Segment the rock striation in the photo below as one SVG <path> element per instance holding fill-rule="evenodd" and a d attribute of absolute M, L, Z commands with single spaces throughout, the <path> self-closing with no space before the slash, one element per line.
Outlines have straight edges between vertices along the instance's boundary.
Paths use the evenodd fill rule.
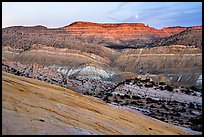
<path fill-rule="evenodd" d="M 170 27 L 159 30 L 149 26 L 142 23 L 133 23 L 109 24 L 101 24 L 89 22 L 75 22 L 65 27 L 64 26 L 64 30 L 69 33 L 70 36 L 81 38 L 93 38 L 97 39 L 98 38 L 110 41 L 114 44 L 121 44 L 121 42 L 130 41 L 138 41 L 134 43 L 137 44 L 141 44 L 141 45 L 149 42 L 153 40 L 155 40 L 173 35 L 178 33 L 187 29 L 187 27 Z"/>
<path fill-rule="evenodd" d="M 103 24 L 88 22 L 82 22 L 78 21 L 80 22 L 75 22 L 67 26 L 61 28 L 51 29 L 38 25 L 39 26 L 29 27 L 17 26 L 5 28 L 2 29 L 2 45 L 8 45 L 13 46 L 16 48 L 22 48 L 22 45 L 24 50 L 28 50 L 32 44 L 43 44 L 61 48 L 66 47 L 71 47 L 76 49 L 78 44 L 85 46 L 87 42 L 90 43 L 113 48 L 125 48 L 129 47 L 134 48 L 146 47 L 150 46 L 158 40 L 162 38 L 166 38 L 180 33 L 186 30 L 197 29 L 202 30 L 202 26 L 182 27 L 176 26 L 178 27 L 169 27 L 161 29 L 156 29 L 142 23 L 135 23 L 129 24 L 131 23 L 111 24 Z"/>

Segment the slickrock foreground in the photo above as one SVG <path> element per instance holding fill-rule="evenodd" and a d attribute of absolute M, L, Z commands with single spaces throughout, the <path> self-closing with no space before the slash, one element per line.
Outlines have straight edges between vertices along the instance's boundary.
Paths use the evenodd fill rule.
<path fill-rule="evenodd" d="M 84 96 L 70 90 L 36 80 L 18 76 L 2 72 L 2 134 L 142 134 L 201 134 L 198 132 L 193 132 L 189 130 L 178 127 L 149 118 L 148 117 L 137 112 L 134 112 L 126 109 L 118 108 L 109 105 L 91 97 Z"/>

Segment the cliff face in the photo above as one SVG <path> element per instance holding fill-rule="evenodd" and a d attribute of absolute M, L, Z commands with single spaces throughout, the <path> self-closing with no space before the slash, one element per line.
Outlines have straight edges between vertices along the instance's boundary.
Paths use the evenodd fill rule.
<path fill-rule="evenodd" d="M 172 27 L 164 28 L 160 30 L 150 27 L 142 23 L 128 24 L 100 24 L 88 22 L 76 22 L 64 27 L 64 30 L 70 34 L 70 36 L 72 36 L 80 38 L 90 38 L 90 37 L 106 39 L 116 44 L 120 44 L 120 41 L 125 41 L 138 40 L 138 43 L 142 44 L 161 38 L 167 37 L 178 33 L 187 29 L 186 27 Z"/>
<path fill-rule="evenodd" d="M 79 35 L 86 36 L 95 35 L 100 36 L 106 38 L 112 38 L 116 39 L 119 38 L 125 40 L 133 38 L 136 36 L 142 36 L 148 33 L 148 32 L 154 34 L 158 35 L 158 37 L 160 36 L 158 30 L 148 27 L 141 23 L 133 24 L 102 24 L 77 22 L 63 28 L 72 35 Z"/>
<path fill-rule="evenodd" d="M 183 31 L 187 29 L 188 28 L 178 26 L 176 27 L 170 27 L 162 28 L 160 31 L 164 32 L 166 35 L 170 36 L 178 33 Z"/>

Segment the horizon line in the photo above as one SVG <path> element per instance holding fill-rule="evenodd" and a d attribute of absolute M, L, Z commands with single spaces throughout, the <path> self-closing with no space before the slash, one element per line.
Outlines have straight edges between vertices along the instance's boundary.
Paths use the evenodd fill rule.
<path fill-rule="evenodd" d="M 5 26 L 3 27 L 2 25 L 2 29 L 12 27 L 34 27 L 39 26 L 46 27 L 48 29 L 55 29 L 67 27 L 71 25 L 77 23 L 81 23 L 79 22 L 84 23 L 96 24 L 103 25 L 107 25 L 105 24 L 109 25 L 113 25 L 115 24 L 115 25 L 130 24 L 142 24 L 146 26 L 160 30 L 161 29 L 167 28 L 180 27 L 186 28 L 191 27 L 202 27 L 202 24 L 200 25 L 182 26 L 181 25 L 169 26 L 168 26 L 160 28 L 153 27 L 143 22 L 139 22 L 131 23 L 133 22 L 127 23 L 128 22 L 121 23 L 113 23 L 103 22 L 103 23 L 88 21 L 75 21 L 71 23 L 70 23 L 67 25 L 55 27 L 47 27 L 47 26 L 42 24 L 28 25 L 17 25 Z"/>

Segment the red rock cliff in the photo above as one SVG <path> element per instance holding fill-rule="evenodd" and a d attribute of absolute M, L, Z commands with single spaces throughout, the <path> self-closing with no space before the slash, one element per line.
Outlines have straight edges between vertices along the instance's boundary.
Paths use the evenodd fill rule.
<path fill-rule="evenodd" d="M 112 41 L 122 40 L 123 41 L 129 40 L 142 39 L 143 41 L 147 41 L 160 38 L 166 37 L 180 32 L 188 28 L 186 27 L 172 27 L 164 28 L 159 30 L 152 27 L 150 27 L 142 23 L 134 23 L 112 24 L 101 24 L 89 22 L 75 22 L 63 28 L 71 35 L 77 37 L 91 37 L 108 39 Z"/>

